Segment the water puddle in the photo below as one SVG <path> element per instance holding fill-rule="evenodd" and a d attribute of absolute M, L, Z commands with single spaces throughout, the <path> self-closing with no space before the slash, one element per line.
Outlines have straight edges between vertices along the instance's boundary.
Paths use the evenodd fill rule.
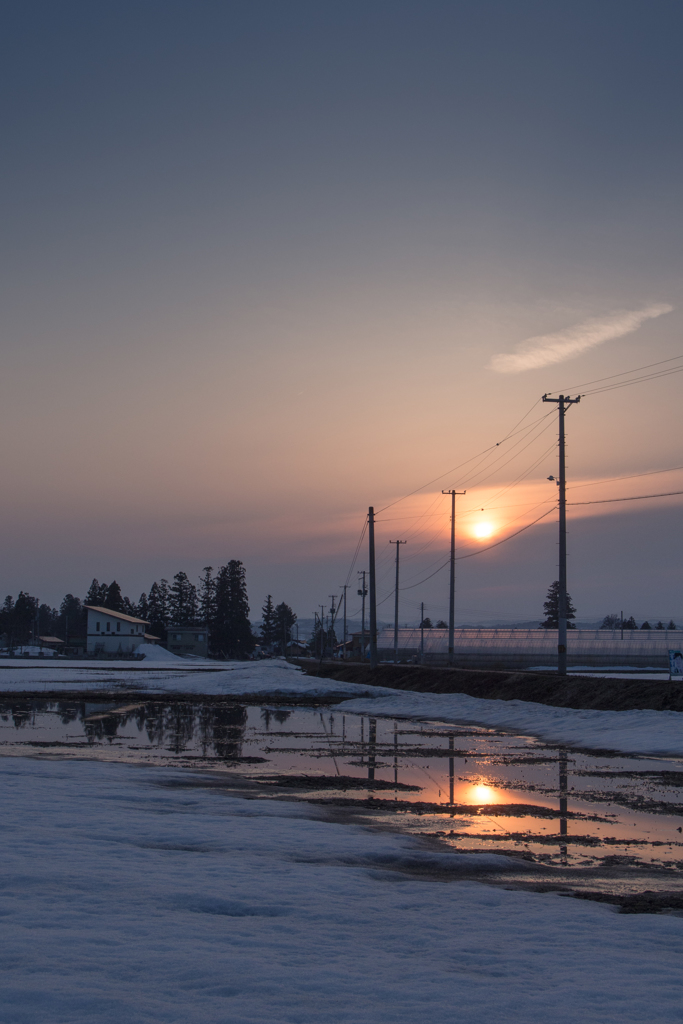
<path fill-rule="evenodd" d="M 528 881 L 528 869 L 545 870 L 553 883 L 609 891 L 677 889 L 683 864 L 683 760 L 582 752 L 491 729 L 435 723 L 421 724 L 328 711 L 322 708 L 253 706 L 224 702 L 149 701 L 133 703 L 8 698 L 0 702 L 0 754 L 75 757 L 212 770 L 248 781 L 259 795 L 309 800 L 353 814 L 354 818 L 437 839 L 457 850 L 513 854 L 520 864 L 520 881 Z"/>

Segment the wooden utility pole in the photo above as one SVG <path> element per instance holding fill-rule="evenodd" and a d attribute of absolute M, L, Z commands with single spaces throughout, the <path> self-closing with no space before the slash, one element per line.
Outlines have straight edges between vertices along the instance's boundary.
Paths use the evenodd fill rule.
<path fill-rule="evenodd" d="M 464 495 L 467 491 L 459 492 L 452 490 L 442 490 L 442 494 L 447 494 L 451 495 L 451 529 L 450 562 L 449 603 L 449 627 L 448 650 L 448 659 L 449 665 L 453 665 L 454 657 L 454 608 L 455 586 L 455 501 L 456 495 Z"/>
<path fill-rule="evenodd" d="M 346 661 L 347 627 L 347 594 L 348 584 L 341 585 L 343 592 L 343 600 L 344 604 L 343 619 L 343 639 L 342 658 Z"/>
<path fill-rule="evenodd" d="M 421 604 L 421 612 L 420 631 L 421 635 L 420 642 L 420 663 L 422 664 L 424 660 L 424 601 Z"/>
<path fill-rule="evenodd" d="M 335 608 L 336 595 L 330 595 L 331 601 L 331 612 L 329 630 L 329 636 L 331 652 L 330 653 L 331 657 L 334 657 L 334 644 L 333 640 L 336 617 L 339 608 Z"/>
<path fill-rule="evenodd" d="M 396 568 L 395 591 L 395 612 L 394 635 L 394 663 L 398 663 L 398 644 L 399 600 L 399 559 L 400 545 L 408 543 L 405 541 L 398 540 L 388 542 L 396 545 Z"/>
<path fill-rule="evenodd" d="M 366 644 L 365 639 L 366 634 L 365 623 L 365 600 L 368 593 L 366 586 L 366 571 L 364 570 L 357 574 L 362 577 L 362 588 L 358 590 L 358 596 L 362 596 L 362 619 L 361 642 L 361 662 L 363 662 L 365 658 L 365 648 Z"/>
<path fill-rule="evenodd" d="M 375 557 L 374 508 L 370 506 L 368 516 L 369 562 L 370 636 L 370 665 L 373 669 L 377 668 L 378 661 L 377 650 L 376 584 Z"/>
<path fill-rule="evenodd" d="M 566 554 L 566 480 L 565 457 L 565 412 L 573 404 L 580 402 L 580 395 L 573 399 L 568 396 L 561 395 L 556 399 L 543 395 L 541 399 L 545 402 L 552 402 L 558 405 L 559 419 L 559 475 L 558 479 L 559 491 L 559 582 L 558 605 L 558 675 L 567 676 L 567 577 Z"/>

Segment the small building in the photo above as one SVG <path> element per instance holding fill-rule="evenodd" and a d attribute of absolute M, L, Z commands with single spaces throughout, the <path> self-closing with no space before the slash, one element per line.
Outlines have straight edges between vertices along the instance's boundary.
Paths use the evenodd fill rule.
<path fill-rule="evenodd" d="M 205 626 L 169 626 L 167 632 L 167 649 L 178 656 L 191 655 L 204 658 L 208 657 L 208 633 Z"/>
<path fill-rule="evenodd" d="M 142 643 L 154 643 L 157 639 L 145 633 L 147 621 L 102 607 L 86 605 L 87 613 L 87 652 L 94 654 L 134 654 Z"/>
<path fill-rule="evenodd" d="M 45 647 L 52 650 L 57 653 L 64 648 L 64 641 L 57 637 L 53 636 L 39 636 L 38 638 L 41 648 Z"/>
<path fill-rule="evenodd" d="M 292 639 L 287 644 L 286 651 L 287 649 L 287 657 L 306 657 L 310 652 L 308 644 L 303 641 Z"/>

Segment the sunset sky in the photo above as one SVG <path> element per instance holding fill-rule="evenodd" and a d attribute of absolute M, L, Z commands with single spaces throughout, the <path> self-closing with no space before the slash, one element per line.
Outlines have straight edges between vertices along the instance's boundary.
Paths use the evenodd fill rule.
<path fill-rule="evenodd" d="M 433 618 L 447 614 L 447 571 L 426 579 L 447 555 L 449 502 L 440 489 L 459 488 L 458 554 L 490 545 L 537 518 L 555 500 L 556 412 L 540 396 L 659 361 L 682 355 L 682 5 L 658 0 L 512 0 L 177 0 L 26 2 L 2 5 L 2 161 L 0 445 L 1 596 L 24 589 L 50 603 L 114 577 L 134 600 L 156 579 L 243 559 L 254 619 L 268 592 L 306 618 L 345 582 L 368 507 L 388 508 L 378 516 L 379 597 L 391 594 L 393 540 L 406 538 L 401 620 L 417 622 L 421 600 Z M 681 497 L 571 509 L 568 586 L 581 620 L 616 613 L 683 619 Z M 570 502 L 683 490 L 683 373 L 583 398 L 567 415 Z M 458 564 L 457 622 L 538 618 L 558 561 L 555 514 L 518 537 Z M 525 415 L 531 434 L 497 463 L 458 467 L 505 437 Z M 391 619 L 391 597 L 377 613 Z"/>

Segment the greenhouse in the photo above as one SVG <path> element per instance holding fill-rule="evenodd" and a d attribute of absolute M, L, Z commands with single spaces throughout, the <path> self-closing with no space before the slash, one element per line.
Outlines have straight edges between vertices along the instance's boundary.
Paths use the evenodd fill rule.
<path fill-rule="evenodd" d="M 681 650 L 683 643 L 683 630 L 624 630 L 623 634 L 618 630 L 569 630 L 567 637 L 568 667 L 573 668 L 644 668 L 668 670 L 668 650 Z M 550 629 L 474 628 L 461 628 L 454 631 L 454 663 L 460 667 L 509 669 L 555 668 L 557 664 L 558 631 Z M 448 662 L 448 629 L 400 628 L 398 632 L 398 661 L 444 664 Z M 381 660 L 394 661 L 394 628 L 388 627 L 378 633 L 378 655 Z"/>

